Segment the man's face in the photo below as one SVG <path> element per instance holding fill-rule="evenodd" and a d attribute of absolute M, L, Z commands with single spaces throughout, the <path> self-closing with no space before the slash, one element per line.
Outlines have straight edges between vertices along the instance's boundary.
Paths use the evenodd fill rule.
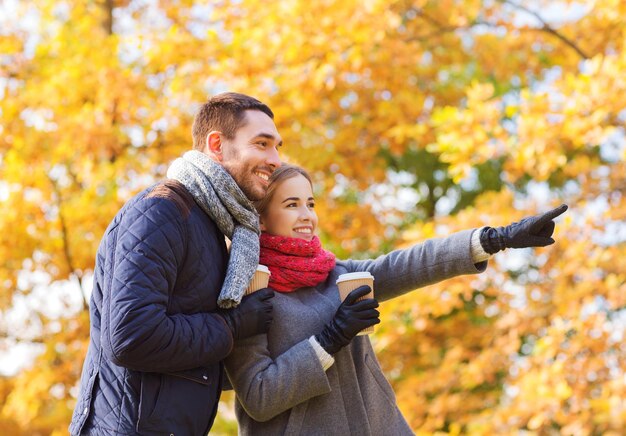
<path fill-rule="evenodd" d="M 222 164 L 231 175 L 247 197 L 253 202 L 264 198 L 268 185 L 268 178 L 280 164 L 278 149 L 282 144 L 282 140 L 272 119 L 263 112 L 255 110 L 247 110 L 245 114 L 244 124 L 236 131 L 235 137 L 231 140 L 222 137 Z"/>

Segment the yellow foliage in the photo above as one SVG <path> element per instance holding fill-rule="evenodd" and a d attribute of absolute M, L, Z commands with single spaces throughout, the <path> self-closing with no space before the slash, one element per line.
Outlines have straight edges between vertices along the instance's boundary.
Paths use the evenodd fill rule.
<path fill-rule="evenodd" d="M 447 280 L 385 303 L 374 346 L 397 394 L 398 404 L 417 434 L 620 434 L 626 425 L 626 350 L 623 346 L 626 269 L 623 224 L 626 220 L 626 148 L 623 144 L 626 91 L 626 3 L 622 1 L 560 2 L 576 11 L 568 21 L 537 21 L 554 2 L 388 1 L 195 2 L 75 1 L 70 7 L 46 0 L 16 3 L 14 20 L 0 20 L 0 209 L 0 316 L 10 311 L 20 297 L 37 298 L 31 275 L 43 274 L 48 284 L 89 279 L 97 246 L 110 219 L 130 196 L 164 175 L 169 161 L 190 147 L 190 125 L 195 105 L 211 94 L 228 89 L 257 96 L 272 107 L 284 141 L 283 158 L 307 167 L 315 177 L 322 240 L 340 257 L 365 257 L 466 228 L 503 225 L 565 201 L 572 207 L 558 222 L 554 247 L 496 255 L 483 275 Z M 65 434 L 87 336 L 86 301 L 55 319 L 33 313 L 43 324 L 35 339 L 24 334 L 27 329 L 1 327 L 3 335 L 19 341 L 35 340 L 45 347 L 35 366 L 0 381 L 0 434 Z M 431 210 L 400 211 L 401 195 L 381 208 L 370 194 L 379 185 L 410 189 L 420 201 L 430 202 Z M 412 186 L 398 186 L 388 172 L 396 167 L 411 172 L 419 180 Z M 439 186 L 429 182 L 431 168 L 419 166 L 425 152 L 438 163 Z M 214 430 L 225 435 L 237 432 L 231 416 L 224 412 Z"/>

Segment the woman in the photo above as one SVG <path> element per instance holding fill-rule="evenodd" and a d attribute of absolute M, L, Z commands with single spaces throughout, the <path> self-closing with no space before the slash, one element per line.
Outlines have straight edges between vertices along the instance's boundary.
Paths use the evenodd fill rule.
<path fill-rule="evenodd" d="M 363 328 L 379 323 L 376 300 L 383 301 L 420 287 L 458 275 L 485 271 L 489 254 L 482 247 L 487 244 L 489 251 L 512 244 L 527 246 L 550 243 L 554 224 L 551 220 L 560 209 L 503 228 L 463 231 L 441 239 L 433 239 L 404 250 L 398 250 L 371 260 L 336 261 L 333 254 L 323 250 L 315 233 L 318 221 L 310 176 L 300 167 L 283 165 L 272 174 L 265 199 L 256 204 L 262 228 L 260 263 L 268 266 L 272 274 L 269 286 L 277 291 L 273 299 L 274 319 L 268 333 L 239 341 L 226 361 L 226 370 L 237 395 L 236 410 L 241 434 L 390 435 L 414 434 L 397 408 L 395 396 L 378 363 L 368 337 L 356 335 Z M 341 304 L 336 283 L 339 274 L 366 270 L 375 277 L 375 299 L 356 300 L 370 291 L 368 287 L 356 288 Z M 489 230 L 495 230 L 494 239 L 489 239 Z M 524 245 L 520 232 L 530 241 Z"/>

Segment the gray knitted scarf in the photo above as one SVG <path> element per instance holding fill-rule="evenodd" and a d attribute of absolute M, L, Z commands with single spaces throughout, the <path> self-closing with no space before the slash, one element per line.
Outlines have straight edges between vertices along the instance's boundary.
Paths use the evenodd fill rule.
<path fill-rule="evenodd" d="M 221 232 L 231 240 L 230 257 L 224 282 L 218 298 L 218 305 L 223 308 L 232 308 L 239 304 L 259 262 L 259 217 L 253 205 L 223 166 L 215 162 L 202 152 L 192 150 L 175 160 L 168 170 L 167 177 L 181 182 L 187 189 L 201 207 L 217 225 Z"/>

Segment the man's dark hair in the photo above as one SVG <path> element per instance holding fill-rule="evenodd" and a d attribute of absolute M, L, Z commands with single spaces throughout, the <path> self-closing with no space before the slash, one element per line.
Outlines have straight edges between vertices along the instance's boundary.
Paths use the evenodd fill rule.
<path fill-rule="evenodd" d="M 192 129 L 193 143 L 193 148 L 197 150 L 202 150 L 205 144 L 206 136 L 212 131 L 219 131 L 223 133 L 227 139 L 233 139 L 238 129 L 243 125 L 245 116 L 245 111 L 250 110 L 258 110 L 266 114 L 273 119 L 274 115 L 270 108 L 258 100 L 252 97 L 243 94 L 231 92 L 225 92 L 212 97 L 205 103 L 201 107 L 195 117 Z"/>

